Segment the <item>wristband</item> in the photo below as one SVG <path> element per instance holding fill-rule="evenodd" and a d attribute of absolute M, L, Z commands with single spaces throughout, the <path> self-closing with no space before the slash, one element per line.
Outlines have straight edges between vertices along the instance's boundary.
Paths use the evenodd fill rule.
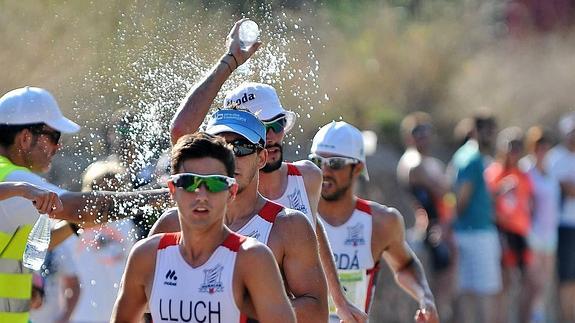
<path fill-rule="evenodd" d="M 231 73 L 233 73 L 233 69 L 231 67 L 229 63 L 222 59 L 220 62 L 226 64 L 229 69 Z"/>
<path fill-rule="evenodd" d="M 234 60 L 236 64 L 236 68 L 240 65 L 234 55 L 233 55 L 230 51 L 227 55 L 232 57 Z"/>

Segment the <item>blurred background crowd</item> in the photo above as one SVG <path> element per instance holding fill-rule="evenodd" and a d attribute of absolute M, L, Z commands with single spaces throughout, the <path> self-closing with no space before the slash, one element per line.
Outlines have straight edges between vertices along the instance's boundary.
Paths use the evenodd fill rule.
<path fill-rule="evenodd" d="M 575 3 L 568 0 L 452 0 L 312 1 L 296 0 L 254 1 L 193 0 L 88 2 L 8 0 L 0 4 L 0 59 L 2 92 L 28 84 L 51 89 L 65 112 L 84 127 L 78 135 L 66 139 L 49 175 L 52 182 L 74 190 L 110 189 L 126 190 L 163 185 L 167 170 L 168 124 L 178 104 L 192 84 L 198 81 L 223 48 L 229 24 L 246 15 L 259 22 L 263 47 L 244 71 L 237 72 L 223 89 L 231 88 L 245 80 L 271 83 L 279 92 L 283 105 L 298 113 L 298 129 L 288 136 L 285 151 L 288 160 L 306 159 L 311 139 L 321 124 L 341 119 L 373 133 L 369 143 L 376 148 L 367 160 L 371 181 L 362 183 L 360 196 L 398 208 L 406 218 L 410 242 L 423 260 L 444 322 L 471 322 L 476 318 L 491 322 L 575 322 L 575 265 L 570 246 L 575 244 L 574 182 L 575 118 L 572 114 L 575 98 L 570 92 L 575 85 L 575 28 Z M 48 274 L 35 280 L 40 292 L 51 295 L 35 314 L 39 317 L 71 317 L 74 322 L 107 322 L 128 250 L 146 231 L 157 215 L 152 213 L 143 219 L 87 229 L 54 251 L 46 265 Z M 390 273 L 383 270 L 372 317 L 375 322 L 409 322 L 416 305 L 394 285 Z M 490 265 L 493 269 L 488 277 L 477 277 L 471 268 Z M 483 211 L 481 219 L 461 217 L 472 208 Z M 466 254 L 484 255 L 478 264 Z M 462 321 L 457 316 L 473 313 Z"/>

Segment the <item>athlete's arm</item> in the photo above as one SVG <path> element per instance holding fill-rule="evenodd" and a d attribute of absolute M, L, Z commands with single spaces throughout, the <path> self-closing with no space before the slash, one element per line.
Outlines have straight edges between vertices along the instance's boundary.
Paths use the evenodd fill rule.
<path fill-rule="evenodd" d="M 303 213 L 287 208 L 287 214 L 276 219 L 273 230 L 281 235 L 283 252 L 282 268 L 289 292 L 293 295 L 292 304 L 296 312 L 298 322 L 326 322 L 328 315 L 327 292 L 327 286 L 318 253 L 318 243 L 312 227 Z"/>
<path fill-rule="evenodd" d="M 261 44 L 258 41 L 246 50 L 241 49 L 238 35 L 240 23 L 245 19 L 242 19 L 233 26 L 227 38 L 228 50 L 213 67 L 205 78 L 193 87 L 180 105 L 171 123 L 171 138 L 173 145 L 182 135 L 193 133 L 197 131 L 208 112 L 211 105 L 222 86 L 234 70 L 252 56 Z M 228 55 L 229 52 L 234 56 Z"/>
<path fill-rule="evenodd" d="M 300 171 L 303 178 L 312 214 L 316 227 L 316 233 L 318 241 L 320 258 L 327 282 L 329 292 L 337 308 L 337 313 L 341 320 L 347 323 L 362 322 L 366 322 L 368 318 L 367 314 L 356 306 L 346 298 L 338 278 L 332 251 L 327 238 L 323 225 L 317 219 L 317 209 L 321 194 L 321 188 L 323 177 L 320 169 L 310 161 L 304 160 L 294 163 Z"/>
<path fill-rule="evenodd" d="M 236 267 L 245 286 L 251 302 L 255 310 L 255 315 L 258 321 L 262 323 L 276 323 L 280 322 L 295 323 L 296 321 L 295 314 L 285 291 L 278 266 L 272 253 L 267 246 L 256 241 L 248 240 L 242 245 L 243 249 L 239 252 L 236 262 Z M 241 292 L 240 298 L 245 295 Z M 257 267 L 257 271 L 253 270 Z"/>
<path fill-rule="evenodd" d="M 158 236 L 139 241 L 131 250 L 122 279 L 110 322 L 125 323 L 139 322 L 145 312 L 148 301 L 146 294 L 146 287 L 154 274 L 155 258 L 157 247 L 160 237 Z"/>
<path fill-rule="evenodd" d="M 420 262 L 405 240 L 405 228 L 402 215 L 395 209 L 379 205 L 375 203 L 371 203 L 373 214 L 373 237 L 386 237 L 380 245 L 374 251 L 375 255 L 381 255 L 394 273 L 396 281 L 404 290 L 418 302 L 419 307 L 416 317 L 419 322 L 439 322 L 436 306 L 422 266 Z"/>
<path fill-rule="evenodd" d="M 163 233 L 176 232 L 180 231 L 180 225 L 179 221 L 177 208 L 170 208 L 165 211 L 156 221 L 153 225 L 149 232 L 148 237 L 155 235 L 153 234 Z"/>

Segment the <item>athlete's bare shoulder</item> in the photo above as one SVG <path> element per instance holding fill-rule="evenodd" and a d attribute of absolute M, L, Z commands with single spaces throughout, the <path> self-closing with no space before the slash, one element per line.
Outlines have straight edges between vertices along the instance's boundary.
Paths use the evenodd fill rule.
<path fill-rule="evenodd" d="M 398 230 L 404 230 L 404 220 L 402 214 L 395 208 L 384 205 L 378 203 L 373 201 L 369 201 L 365 200 L 365 203 L 370 207 L 374 225 L 374 230 L 388 232 L 392 232 Z"/>
<path fill-rule="evenodd" d="M 135 268 L 138 268 L 139 275 L 147 275 L 146 273 L 150 272 L 154 272 L 155 263 L 156 259 L 156 253 L 162 237 L 161 235 L 157 235 L 145 238 L 137 242 L 132 248 L 129 256 L 130 260 L 129 261 L 134 264 Z"/>
<path fill-rule="evenodd" d="M 314 231 L 311 224 L 304 213 L 290 208 L 284 208 L 283 212 L 280 212 L 276 218 L 274 223 L 274 227 L 275 231 L 279 232 L 282 236 L 290 240 L 299 237 L 310 235 L 315 236 Z"/>
<path fill-rule="evenodd" d="M 397 209 L 371 201 L 365 201 L 366 204 L 370 209 L 372 217 L 372 235 L 379 238 L 373 241 L 372 248 L 375 248 L 376 254 L 380 254 L 386 251 L 397 249 L 400 246 L 404 246 L 405 232 L 405 228 L 403 216 Z"/>
<path fill-rule="evenodd" d="M 176 232 L 180 231 L 180 225 L 178 215 L 178 211 L 176 207 L 170 208 L 165 211 L 158 219 L 151 228 L 148 237 L 159 233 Z"/>
<path fill-rule="evenodd" d="M 246 240 L 239 246 L 238 251 L 238 256 L 240 257 L 249 263 L 253 261 L 254 262 L 258 262 L 255 260 L 262 256 L 271 255 L 273 260 L 273 255 L 268 247 L 254 238 L 246 237 Z"/>
<path fill-rule="evenodd" d="M 298 161 L 292 163 L 292 164 L 297 167 L 297 168 L 302 175 L 304 182 L 309 180 L 312 181 L 321 181 L 322 177 L 322 173 L 320 168 L 310 161 L 308 160 L 300 160 Z"/>

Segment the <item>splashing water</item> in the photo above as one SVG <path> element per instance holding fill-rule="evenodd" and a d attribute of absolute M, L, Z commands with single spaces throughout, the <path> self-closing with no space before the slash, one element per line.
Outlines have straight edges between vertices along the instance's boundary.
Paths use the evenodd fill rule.
<path fill-rule="evenodd" d="M 181 101 L 192 86 L 202 78 L 225 51 L 225 38 L 230 28 L 239 17 L 231 17 L 222 12 L 211 12 L 206 19 L 206 9 L 197 9 L 190 17 L 188 8 L 173 6 L 168 13 L 159 14 L 146 4 L 143 9 L 135 7 L 127 11 L 135 14 L 121 14 L 112 48 L 108 54 L 119 72 L 105 76 L 101 69 L 91 71 L 86 77 L 86 84 L 95 83 L 102 88 L 109 88 L 108 93 L 100 96 L 102 106 L 107 106 L 106 110 L 95 113 L 94 119 L 87 121 L 87 128 L 90 133 L 82 139 L 83 144 L 74 155 L 84 162 L 99 159 L 107 143 L 100 129 L 104 125 L 110 126 L 114 110 L 122 108 L 129 112 L 130 117 L 127 121 L 126 140 L 132 148 L 124 151 L 129 157 L 128 170 L 133 183 L 164 152 L 169 148 L 169 123 Z M 236 71 L 224 85 L 211 108 L 222 107 L 225 93 L 246 80 L 267 83 L 275 87 L 285 108 L 294 111 L 299 119 L 309 118 L 330 98 L 319 89 L 319 62 L 312 47 L 319 39 L 312 28 L 302 18 L 289 16 L 289 12 L 274 12 L 269 4 L 263 4 L 258 8 L 252 8 L 243 15 L 256 21 L 261 29 L 260 39 L 263 45 L 253 57 Z M 306 148 L 298 144 L 297 139 L 304 131 L 301 122 L 297 122 L 293 130 L 286 135 L 285 142 L 298 158 L 302 154 L 298 151 Z M 144 211 L 151 224 L 155 218 L 154 211 L 150 208 Z M 127 205 L 123 212 L 127 214 L 134 211 Z M 91 106 L 79 101 L 77 106 Z M 106 69 L 115 70 L 112 63 Z M 221 22 L 216 25 L 207 21 Z"/>

